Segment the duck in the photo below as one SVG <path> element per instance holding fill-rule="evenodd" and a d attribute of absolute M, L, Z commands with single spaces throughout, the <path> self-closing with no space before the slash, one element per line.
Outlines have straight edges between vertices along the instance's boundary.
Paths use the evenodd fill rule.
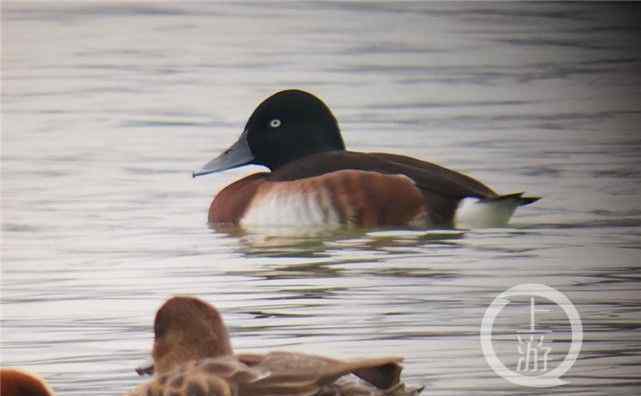
<path fill-rule="evenodd" d="M 350 228 L 394 226 L 453 228 L 475 228 L 500 227 L 506 225 L 517 207 L 536 202 L 541 197 L 527 197 L 523 193 L 499 194 L 481 182 L 461 173 L 429 162 L 398 154 L 357 152 L 346 149 L 337 120 L 328 106 L 313 94 L 296 88 L 275 93 L 260 103 L 249 118 L 238 140 L 218 156 L 191 174 L 196 177 L 247 165 L 260 165 L 268 168 L 270 172 L 259 172 L 240 179 L 221 190 L 212 201 L 208 213 L 208 222 L 216 224 L 284 226 L 346 226 Z"/>
<path fill-rule="evenodd" d="M 127 396 L 169 395 L 182 396 L 194 395 L 211 396 L 265 396 L 270 395 L 291 396 L 417 396 L 423 388 L 410 388 L 400 381 L 402 359 L 397 357 L 370 358 L 349 360 L 340 360 L 327 357 L 296 352 L 276 351 L 261 354 L 255 353 L 235 353 L 232 348 L 228 332 L 221 315 L 215 307 L 203 300 L 189 296 L 174 296 L 166 301 L 157 311 L 154 322 L 154 341 L 152 351 L 152 363 L 135 369 L 141 375 L 152 375 L 151 380 L 134 388 Z"/>
<path fill-rule="evenodd" d="M 5 396 L 54 396 L 55 393 L 45 380 L 36 374 L 19 368 L 14 368 L 2 367 L 0 370 L 0 395 Z"/>

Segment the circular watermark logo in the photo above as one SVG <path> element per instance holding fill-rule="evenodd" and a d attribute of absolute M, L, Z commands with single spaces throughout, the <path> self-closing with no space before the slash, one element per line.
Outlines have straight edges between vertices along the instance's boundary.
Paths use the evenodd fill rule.
<path fill-rule="evenodd" d="M 553 288 L 540 284 L 520 284 L 509 289 L 497 296 L 487 309 L 482 319 L 480 337 L 483 353 L 488 363 L 495 373 L 514 384 L 530 387 L 550 387 L 562 385 L 567 382 L 560 379 L 572 366 L 578 357 L 581 349 L 583 337 L 583 331 L 579 313 L 571 302 L 564 294 Z M 504 308 L 512 302 L 511 298 L 523 298 L 530 297 L 530 332 L 515 335 L 517 349 L 519 356 L 518 362 L 514 370 L 510 369 L 499 359 L 493 346 L 492 337 L 494 322 Z M 562 362 L 554 368 L 548 370 L 548 358 L 551 348 L 545 345 L 545 335 L 539 331 L 535 331 L 535 297 L 550 300 L 562 309 L 571 326 L 571 343 L 569 349 Z M 536 376 L 531 373 L 541 373 Z"/>

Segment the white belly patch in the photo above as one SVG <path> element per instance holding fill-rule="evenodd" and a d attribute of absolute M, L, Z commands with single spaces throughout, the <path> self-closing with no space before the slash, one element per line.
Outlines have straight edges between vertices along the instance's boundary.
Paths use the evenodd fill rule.
<path fill-rule="evenodd" d="M 484 228 L 501 227 L 506 225 L 510 219 L 518 205 L 517 200 L 482 201 L 477 198 L 465 198 L 460 202 L 455 214 L 454 223 L 456 228 Z"/>
<path fill-rule="evenodd" d="M 300 226 L 337 225 L 341 224 L 338 214 L 333 206 L 326 190 L 322 189 L 302 191 L 286 188 L 272 188 L 262 194 L 258 195 L 251 203 L 241 221 L 241 225 L 290 226 Z"/>

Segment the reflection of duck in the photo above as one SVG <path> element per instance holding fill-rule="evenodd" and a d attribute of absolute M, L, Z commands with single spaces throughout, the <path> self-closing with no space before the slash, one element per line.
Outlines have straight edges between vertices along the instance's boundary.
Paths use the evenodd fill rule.
<path fill-rule="evenodd" d="M 0 368 L 0 395 L 5 396 L 53 396 L 54 394 L 53 390 L 49 387 L 45 380 L 34 374 L 20 369 L 10 368 Z"/>
<path fill-rule="evenodd" d="M 408 390 L 400 381 L 400 358 L 363 359 L 350 361 L 341 361 L 318 356 L 299 353 L 275 352 L 264 354 L 233 354 L 227 331 L 220 315 L 214 307 L 198 299 L 187 297 L 174 297 L 167 301 L 157 312 L 154 325 L 153 366 L 139 369 L 139 373 L 154 373 L 154 378 L 149 382 L 135 389 L 129 396 L 148 395 L 209 395 L 224 396 L 309 395 L 338 396 L 375 395 L 404 396 L 417 395 L 421 390 Z"/>
<path fill-rule="evenodd" d="M 383 253 L 401 253 L 397 248 L 403 247 L 415 252 L 430 245 L 439 246 L 459 247 L 457 241 L 463 239 L 466 231 L 453 229 L 410 229 L 402 228 L 380 229 L 363 229 L 349 228 L 334 230 L 320 227 L 300 229 L 294 226 L 268 227 L 269 226 L 243 227 L 238 225 L 217 223 L 211 223 L 207 225 L 222 238 L 230 238 L 239 245 L 235 252 L 247 257 L 274 257 L 309 258 L 315 260 L 321 257 L 329 257 L 340 250 L 347 249 L 368 252 L 369 261 L 373 259 L 371 253 L 377 251 Z M 301 269 L 302 263 L 296 263 L 294 267 Z"/>
<path fill-rule="evenodd" d="M 240 138 L 227 150 L 193 174 L 197 176 L 250 164 L 263 165 L 272 171 L 253 174 L 230 185 L 220 192 L 209 207 L 209 222 L 251 225 L 294 225 L 298 226 L 325 225 L 373 226 L 396 225 L 483 227 L 506 225 L 517 207 L 531 203 L 539 199 L 518 194 L 499 195 L 480 182 L 462 174 L 431 163 L 400 155 L 384 153 L 366 153 L 346 151 L 337 122 L 330 110 L 321 100 L 310 94 L 299 90 L 287 90 L 275 94 L 261 103 L 250 117 Z"/>

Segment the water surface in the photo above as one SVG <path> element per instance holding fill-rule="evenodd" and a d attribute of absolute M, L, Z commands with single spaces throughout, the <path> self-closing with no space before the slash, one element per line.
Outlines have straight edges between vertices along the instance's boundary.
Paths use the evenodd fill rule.
<path fill-rule="evenodd" d="M 427 385 L 427 394 L 525 394 L 638 395 L 641 387 L 641 133 L 641 55 L 638 5 L 470 3 L 273 3 L 269 4 L 99 2 L 16 2 L 3 4 L 2 227 L 2 365 L 23 367 L 42 374 L 61 395 L 117 395 L 141 382 L 132 369 L 149 355 L 154 311 L 172 294 L 194 294 L 218 306 L 224 313 L 237 349 L 261 351 L 277 348 L 341 356 L 405 355 L 407 381 Z M 504 193 L 524 191 L 544 199 L 518 211 L 509 228 L 466 231 L 374 230 L 293 240 L 259 232 L 220 230 L 206 225 L 206 213 L 213 194 L 234 180 L 260 169 L 248 167 L 192 180 L 191 172 L 235 141 L 252 109 L 268 95 L 285 88 L 307 89 L 323 98 L 336 112 L 348 147 L 355 150 L 394 152 L 433 161 L 471 175 Z M 538 389 L 518 387 L 497 376 L 485 362 L 479 340 L 480 323 L 487 307 L 498 294 L 519 283 L 543 283 L 565 293 L 579 310 L 584 328 L 583 350 L 560 388 Z M 496 347 L 505 363 L 514 367 L 519 357 L 512 334 L 529 323 L 525 300 L 496 323 Z M 567 319 L 550 303 L 545 327 L 553 330 L 551 364 L 557 365 L 569 347 Z"/>

